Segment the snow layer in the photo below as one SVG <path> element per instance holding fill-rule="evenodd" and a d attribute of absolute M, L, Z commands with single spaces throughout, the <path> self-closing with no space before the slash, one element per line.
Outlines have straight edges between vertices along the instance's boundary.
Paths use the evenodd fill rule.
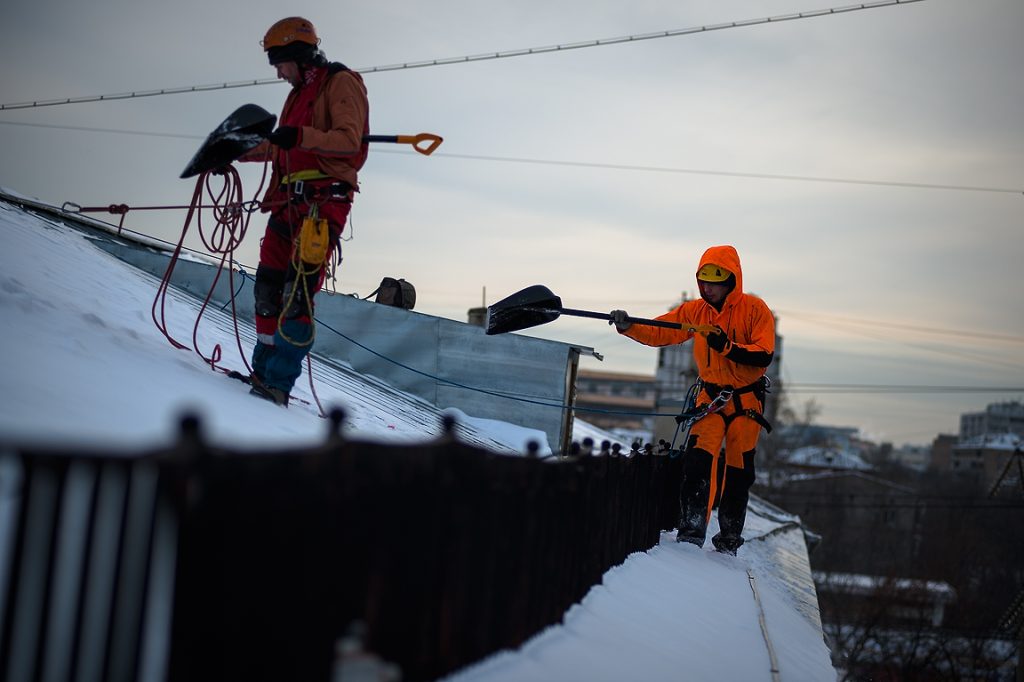
<path fill-rule="evenodd" d="M 79 231 L 0 201 L 0 310 L 7 327 L 0 343 L 0 391 L 5 398 L 0 416 L 0 444 L 61 441 L 118 449 L 160 446 L 173 438 L 177 418 L 185 409 L 198 411 L 211 441 L 238 448 L 306 444 L 322 440 L 327 426 L 313 404 L 296 403 L 287 410 L 248 395 L 246 386 L 211 370 L 193 350 L 174 349 L 155 327 L 150 314 L 158 282 L 94 247 Z M 517 651 L 502 652 L 450 677 L 453 682 L 520 680 L 756 680 L 816 681 L 836 679 L 822 635 L 801 532 L 795 519 L 754 500 L 744 534 L 748 541 L 735 558 L 675 542 L 672 534 L 664 534 L 658 547 L 630 556 L 565 615 L 564 623 L 541 632 Z M 320 401 L 346 407 L 346 432 L 359 437 L 406 442 L 435 438 L 440 431 L 440 410 L 340 364 L 314 363 Z M 458 413 L 461 439 L 495 450 L 517 453 L 538 432 Z M 229 318 L 219 311 L 209 311 L 197 334 L 197 346 L 206 356 L 220 343 L 226 366 L 241 368 Z M 172 334 L 189 347 L 199 303 L 173 291 L 167 301 L 167 317 Z M 303 376 L 294 395 L 311 403 L 313 399 Z M 242 327 L 243 347 L 247 354 L 252 342 L 252 328 Z M 777 675 L 773 675 L 768 643 L 777 660 Z"/>

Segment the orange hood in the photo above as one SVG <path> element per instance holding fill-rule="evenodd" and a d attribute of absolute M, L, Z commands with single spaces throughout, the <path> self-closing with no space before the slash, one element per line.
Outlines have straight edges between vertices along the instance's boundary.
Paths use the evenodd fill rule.
<path fill-rule="evenodd" d="M 695 277 L 700 268 L 709 264 L 720 266 L 735 274 L 736 283 L 734 288 L 727 296 L 723 309 L 727 306 L 734 304 L 736 300 L 742 296 L 743 290 L 743 279 L 739 256 L 735 248 L 729 244 L 709 247 L 703 254 L 695 271 Z"/>

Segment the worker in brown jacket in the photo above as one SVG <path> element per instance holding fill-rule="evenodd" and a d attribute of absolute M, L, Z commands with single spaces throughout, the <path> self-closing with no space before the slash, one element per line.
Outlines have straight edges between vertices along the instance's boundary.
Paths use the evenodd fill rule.
<path fill-rule="evenodd" d="M 680 498 L 681 514 L 677 540 L 703 546 L 717 489 L 718 461 L 724 440 L 726 464 L 719 505 L 720 532 L 711 539 L 717 550 L 734 555 L 741 544 L 749 491 L 755 479 L 754 456 L 761 428 L 768 426 L 763 416 L 766 387 L 765 371 L 773 359 L 775 344 L 775 320 L 765 301 L 744 291 L 739 255 L 733 246 L 713 246 L 704 253 L 695 272 L 701 298 L 682 302 L 680 306 L 656 319 L 682 324 L 681 330 L 628 323 L 626 311 L 618 310 L 609 313 L 618 332 L 648 346 L 665 346 L 693 339 L 693 355 L 700 382 L 694 414 L 705 414 L 692 425 L 684 450 Z M 708 325 L 715 331 L 694 333 L 691 328 Z"/>
<path fill-rule="evenodd" d="M 257 339 L 252 358 L 252 393 L 281 405 L 287 405 L 291 389 L 301 373 L 301 365 L 313 342 L 313 296 L 322 287 L 328 262 L 344 228 L 358 184 L 357 174 L 367 158 L 368 147 L 364 139 L 369 132 L 368 97 L 361 76 L 339 63 L 329 63 L 318 47 L 320 41 L 311 22 L 301 17 L 288 17 L 272 25 L 261 42 L 271 65 L 276 68 L 278 77 L 292 85 L 276 127 L 265 142 L 241 158 L 242 162 L 271 160 L 273 172 L 270 185 L 262 201 L 262 210 L 270 214 L 261 247 L 254 291 Z"/>

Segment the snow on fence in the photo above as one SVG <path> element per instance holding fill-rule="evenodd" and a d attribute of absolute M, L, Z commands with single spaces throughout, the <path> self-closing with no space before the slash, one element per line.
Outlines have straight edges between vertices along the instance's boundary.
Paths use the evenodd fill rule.
<path fill-rule="evenodd" d="M 323 446 L 299 450 L 247 452 L 213 449 L 201 440 L 195 420 L 185 420 L 179 442 L 172 449 L 135 456 L 9 448 L 0 455 L 0 659 L 4 679 L 329 679 L 339 638 L 357 621 L 365 626 L 365 647 L 401 668 L 404 680 L 433 679 L 504 648 L 514 647 L 562 617 L 615 564 L 658 543 L 660 530 L 676 525 L 679 460 L 660 456 L 539 459 L 497 456 L 448 439 L 412 446 L 342 441 L 338 419 Z"/>

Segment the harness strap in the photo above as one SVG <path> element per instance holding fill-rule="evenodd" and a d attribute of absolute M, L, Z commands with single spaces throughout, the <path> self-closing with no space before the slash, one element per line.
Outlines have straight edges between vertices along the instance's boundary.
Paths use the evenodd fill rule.
<path fill-rule="evenodd" d="M 734 413 L 727 415 L 721 414 L 726 427 L 737 417 L 744 416 L 753 420 L 769 433 L 772 431 L 772 426 L 759 411 L 752 408 L 744 408 L 740 396 L 745 393 L 753 393 L 763 408 L 769 384 L 767 377 L 763 376 L 756 381 L 743 387 L 736 388 L 708 383 L 703 384 L 710 397 L 716 397 L 723 391 L 731 391 L 730 399 L 734 407 Z"/>
<path fill-rule="evenodd" d="M 753 408 L 747 408 L 728 415 L 721 415 L 727 428 L 732 421 L 738 417 L 743 416 L 750 418 L 760 425 L 767 433 L 771 433 L 773 427 L 763 415 Z"/>
<path fill-rule="evenodd" d="M 282 183 L 281 188 L 286 191 L 292 202 L 297 203 L 305 202 L 311 204 L 318 202 L 335 201 L 352 202 L 352 187 L 348 182 L 339 181 L 328 184 L 311 184 L 317 181 L 299 179 L 288 183 Z"/>
<path fill-rule="evenodd" d="M 704 386 L 709 395 L 713 398 L 724 390 L 730 390 L 736 396 L 750 392 L 755 392 L 760 401 L 764 402 L 764 396 L 768 391 L 768 381 L 767 377 L 763 376 L 752 383 L 738 388 L 734 388 L 728 385 L 721 385 L 705 382 Z"/>

